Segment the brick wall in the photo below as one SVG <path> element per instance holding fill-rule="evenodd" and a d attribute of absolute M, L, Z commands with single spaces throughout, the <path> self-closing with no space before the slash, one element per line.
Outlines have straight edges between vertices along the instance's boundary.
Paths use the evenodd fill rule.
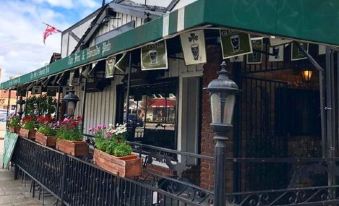
<path fill-rule="evenodd" d="M 202 110 L 201 133 L 201 154 L 205 155 L 214 156 L 214 143 L 213 138 L 214 134 L 210 126 L 211 121 L 210 104 L 209 96 L 208 92 L 204 89 L 202 96 Z M 207 62 L 204 66 L 203 83 L 203 88 L 207 87 L 210 82 L 217 77 L 217 71 L 219 71 L 222 60 L 220 47 L 209 45 L 207 48 Z M 206 160 L 202 160 L 201 164 L 200 183 L 202 188 L 213 190 L 214 166 L 213 162 Z M 227 191 L 232 191 L 232 174 L 233 172 L 232 165 L 226 164 L 226 181 Z M 228 140 L 226 149 L 227 151 L 227 157 L 233 157 L 232 148 L 232 140 Z"/>

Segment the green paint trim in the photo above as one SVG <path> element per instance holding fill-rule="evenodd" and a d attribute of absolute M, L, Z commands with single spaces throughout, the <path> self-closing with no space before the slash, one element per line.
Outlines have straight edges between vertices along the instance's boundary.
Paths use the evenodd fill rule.
<path fill-rule="evenodd" d="M 337 0 L 229 0 L 199 0 L 185 7 L 184 30 L 200 26 L 208 25 L 239 29 L 240 30 L 268 34 L 333 45 L 339 45 L 339 25 L 339 1 Z M 83 50 L 35 71 L 5 82 L 0 84 L 0 89 L 6 89 L 25 84 L 71 69 L 81 66 L 100 59 L 162 39 L 163 31 L 163 17 L 159 18 L 127 32 L 119 35 L 114 38 L 100 44 L 93 48 Z M 173 11 L 169 17 L 169 34 L 177 34 L 177 23 L 178 11 Z"/>

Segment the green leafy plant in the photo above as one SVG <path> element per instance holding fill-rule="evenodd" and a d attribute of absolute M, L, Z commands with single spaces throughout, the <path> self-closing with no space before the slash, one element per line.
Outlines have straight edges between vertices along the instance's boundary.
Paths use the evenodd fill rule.
<path fill-rule="evenodd" d="M 57 131 L 52 127 L 48 124 L 44 124 L 46 125 L 40 125 L 38 131 L 39 132 L 47 136 L 55 136 L 57 133 Z"/>
<path fill-rule="evenodd" d="M 93 133 L 95 138 L 95 147 L 99 150 L 118 157 L 121 157 L 129 155 L 132 153 L 132 147 L 126 143 L 125 137 L 127 129 L 126 130 L 126 125 L 119 125 L 115 128 L 111 125 L 108 126 L 108 127 L 101 125 L 96 126 L 98 127 L 92 128 L 89 131 Z"/>
<path fill-rule="evenodd" d="M 28 98 L 27 97 L 26 101 L 24 113 L 26 115 L 34 115 L 35 111 L 35 107 L 38 105 L 36 105 L 37 101 L 36 103 L 36 97 L 34 96 L 32 96 Z"/>
<path fill-rule="evenodd" d="M 57 104 L 56 100 L 51 97 L 49 97 L 46 95 L 42 95 L 38 97 L 34 96 L 32 96 L 26 99 L 25 111 L 25 115 L 37 115 L 52 114 L 55 112 L 56 104 Z"/>
<path fill-rule="evenodd" d="M 57 130 L 56 136 L 57 138 L 71 141 L 81 141 L 83 138 L 82 133 L 79 128 L 79 124 L 81 120 L 81 117 L 77 117 L 73 118 L 66 118 L 61 122 L 59 122 L 59 127 Z"/>
<path fill-rule="evenodd" d="M 114 149 L 114 155 L 118 157 L 126 156 L 131 154 L 132 153 L 132 149 L 131 146 L 124 142 L 125 143 L 121 143 L 117 145 Z"/>
<path fill-rule="evenodd" d="M 28 122 L 24 124 L 23 123 L 23 128 L 29 130 L 34 130 L 36 125 L 35 122 L 31 121 L 32 122 Z"/>
<path fill-rule="evenodd" d="M 106 151 L 108 146 L 109 146 L 110 143 L 108 139 L 100 138 L 96 138 L 95 140 L 95 144 L 96 148 L 102 151 Z"/>
<path fill-rule="evenodd" d="M 16 128 L 20 128 L 20 117 L 18 116 L 14 116 L 16 115 L 12 116 L 9 118 L 8 125 L 10 127 Z"/>
<path fill-rule="evenodd" d="M 37 124 L 35 117 L 36 116 L 30 115 L 26 115 L 22 118 L 21 122 L 22 120 L 22 128 L 29 130 L 34 130 L 36 128 Z"/>

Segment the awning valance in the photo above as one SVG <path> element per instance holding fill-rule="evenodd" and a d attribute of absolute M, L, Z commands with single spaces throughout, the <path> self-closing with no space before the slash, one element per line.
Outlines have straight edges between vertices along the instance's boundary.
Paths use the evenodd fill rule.
<path fill-rule="evenodd" d="M 31 82 L 43 78 L 105 58 L 111 55 L 130 50 L 139 47 L 148 43 L 168 38 L 181 32 L 192 28 L 209 25 L 237 29 L 252 32 L 285 37 L 307 41 L 339 46 L 339 0 L 227 0 L 198 0 L 198 1 L 134 29 L 119 35 L 109 40 L 87 49 L 75 53 L 65 58 L 37 70 L 0 84 L 0 89 L 6 89 Z"/>

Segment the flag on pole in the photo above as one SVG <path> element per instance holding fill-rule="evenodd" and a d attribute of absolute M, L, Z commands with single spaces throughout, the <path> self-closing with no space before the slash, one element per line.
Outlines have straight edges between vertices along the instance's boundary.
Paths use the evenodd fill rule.
<path fill-rule="evenodd" d="M 43 34 L 43 41 L 45 45 L 45 42 L 48 36 L 49 36 L 55 33 L 60 32 L 62 32 L 56 28 L 55 27 L 48 24 L 44 23 L 46 26 L 46 28 Z"/>

